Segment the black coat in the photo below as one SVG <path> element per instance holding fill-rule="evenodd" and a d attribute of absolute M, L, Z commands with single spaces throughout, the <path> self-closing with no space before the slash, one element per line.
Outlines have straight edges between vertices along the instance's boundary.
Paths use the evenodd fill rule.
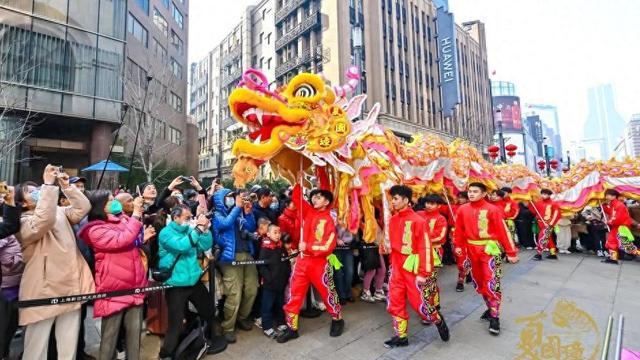
<path fill-rule="evenodd" d="M 10 206 L 5 203 L 3 210 L 3 220 L 0 224 L 0 239 L 5 238 L 18 232 L 20 227 L 20 209 L 14 206 Z"/>
<path fill-rule="evenodd" d="M 272 249 L 261 247 L 259 257 L 260 260 L 266 260 L 267 264 L 258 266 L 259 273 L 263 280 L 263 287 L 273 291 L 284 291 L 289 279 L 290 273 L 290 262 L 281 260 L 287 255 L 284 248 L 281 246 L 275 249 Z"/>
<path fill-rule="evenodd" d="M 264 208 L 260 207 L 260 205 L 256 203 L 253 208 L 253 213 L 256 223 L 258 222 L 259 218 L 265 218 L 269 220 L 272 224 L 278 224 L 278 216 L 279 216 L 276 211 L 275 211 L 270 208 Z"/>

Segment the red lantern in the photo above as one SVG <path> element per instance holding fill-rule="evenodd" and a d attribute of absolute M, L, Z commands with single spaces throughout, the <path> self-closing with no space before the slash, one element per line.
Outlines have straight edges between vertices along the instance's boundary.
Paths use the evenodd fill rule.
<path fill-rule="evenodd" d="M 516 155 L 516 151 L 508 151 L 507 154 L 509 157 L 514 157 Z"/>
<path fill-rule="evenodd" d="M 499 147 L 495 145 L 492 145 L 487 148 L 487 149 L 490 154 L 492 153 L 496 153 L 499 152 L 500 148 Z"/>
<path fill-rule="evenodd" d="M 554 159 L 553 158 L 550 162 L 550 167 L 554 170 L 556 170 L 558 168 L 559 164 L 558 160 Z"/>
<path fill-rule="evenodd" d="M 513 144 L 509 144 L 505 146 L 505 149 L 510 152 L 514 152 L 519 148 L 515 145 Z"/>
<path fill-rule="evenodd" d="M 490 152 L 489 155 L 490 158 L 494 160 L 500 155 L 496 152 Z"/>
<path fill-rule="evenodd" d="M 569 168 L 565 166 L 565 168 L 564 166 L 562 171 L 565 173 L 568 173 L 570 169 Z"/>
<path fill-rule="evenodd" d="M 546 162 L 543 160 L 541 160 L 537 162 L 538 167 L 540 170 L 544 170 L 546 165 Z"/>

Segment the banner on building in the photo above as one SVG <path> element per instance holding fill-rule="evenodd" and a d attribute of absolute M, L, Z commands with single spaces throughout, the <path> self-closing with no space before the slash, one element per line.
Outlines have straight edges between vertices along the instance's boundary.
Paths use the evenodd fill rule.
<path fill-rule="evenodd" d="M 522 120 L 520 101 L 519 97 L 515 96 L 494 96 L 492 101 L 493 103 L 493 109 L 495 125 L 495 128 L 498 129 L 498 120 L 502 120 L 502 128 L 503 132 L 517 132 L 522 133 L 524 130 Z"/>
<path fill-rule="evenodd" d="M 437 15 L 436 22 L 438 34 L 438 48 L 440 80 L 440 85 L 442 100 L 442 109 L 444 118 L 453 116 L 453 111 L 456 105 L 460 103 L 460 89 L 458 72 L 457 53 L 455 24 L 453 14 L 446 11 L 445 7 L 440 7 L 437 11 Z"/>

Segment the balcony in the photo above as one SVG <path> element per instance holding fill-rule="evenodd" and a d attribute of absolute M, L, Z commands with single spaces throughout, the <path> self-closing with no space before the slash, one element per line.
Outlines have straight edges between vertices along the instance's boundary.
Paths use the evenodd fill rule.
<path fill-rule="evenodd" d="M 284 6 L 276 12 L 275 17 L 275 21 L 277 25 L 279 23 L 284 19 L 292 12 L 302 5 L 306 0 L 293 0 L 291 1 L 290 1 Z"/>
<path fill-rule="evenodd" d="M 276 40 L 275 47 L 276 51 L 293 41 L 310 30 L 318 26 L 321 24 L 319 11 L 315 11 L 315 12 L 303 21 L 298 24 L 293 28 L 286 32 L 283 36 Z"/>
<path fill-rule="evenodd" d="M 221 78 L 221 84 L 223 88 L 236 80 L 240 80 L 242 73 L 241 69 L 238 69 L 229 74 L 223 74 Z"/>
<path fill-rule="evenodd" d="M 222 130 L 225 130 L 234 124 L 237 121 L 232 117 L 230 116 L 222 120 L 221 125 Z"/>
<path fill-rule="evenodd" d="M 234 47 L 231 51 L 221 57 L 221 67 L 223 67 L 231 63 L 237 58 L 241 55 L 241 46 L 237 45 L 239 46 Z"/>
<path fill-rule="evenodd" d="M 207 130 L 205 129 L 201 130 L 199 130 L 198 135 L 198 139 L 201 139 L 206 138 L 207 134 Z"/>
<path fill-rule="evenodd" d="M 310 63 L 312 59 L 311 51 L 308 49 L 304 51 L 299 55 L 291 59 L 277 67 L 275 71 L 276 78 L 277 78 L 293 70 L 302 65 Z M 317 52 L 318 51 L 314 52 L 314 56 L 317 56 Z"/>

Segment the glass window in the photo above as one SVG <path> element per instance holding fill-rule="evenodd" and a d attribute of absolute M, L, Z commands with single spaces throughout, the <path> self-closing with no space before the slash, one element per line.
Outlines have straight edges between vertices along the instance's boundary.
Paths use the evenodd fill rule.
<path fill-rule="evenodd" d="M 43 16 L 47 18 L 58 20 L 62 22 L 66 22 L 67 18 L 67 0 L 34 0 L 34 13 Z"/>
<path fill-rule="evenodd" d="M 161 14 L 158 9 L 154 7 L 153 17 L 153 21 L 155 25 L 159 28 L 164 35 L 164 36 L 168 36 L 168 24 L 166 20 Z"/>
<path fill-rule="evenodd" d="M 96 32 L 98 29 L 98 0 L 87 0 L 83 1 L 69 1 L 69 9 L 68 24 L 92 31 Z"/>
<path fill-rule="evenodd" d="M 172 44 L 176 49 L 179 54 L 182 55 L 184 54 L 184 46 L 183 42 L 180 38 L 177 33 L 175 33 L 172 29 L 171 34 L 171 40 Z"/>
<path fill-rule="evenodd" d="M 123 86 L 122 82 L 124 50 L 124 43 L 103 37 L 98 37 L 98 46 L 96 86 L 96 96 L 111 99 L 122 100 L 123 96 L 122 91 Z"/>
<path fill-rule="evenodd" d="M 32 10 L 33 0 L 0 0 L 0 4 L 9 6 L 10 7 L 22 10 L 27 12 L 31 12 Z"/>
<path fill-rule="evenodd" d="M 149 15 L 149 0 L 135 0 L 135 2 L 138 6 L 139 8 L 143 10 L 146 15 Z"/>
<path fill-rule="evenodd" d="M 31 49 L 30 60 L 38 66 L 33 66 L 28 80 L 29 84 L 41 87 L 53 89 L 64 89 L 65 78 L 68 76 L 68 70 L 65 66 L 65 53 L 64 26 L 55 25 L 50 22 L 37 19 L 33 19 L 33 29 L 31 35 Z"/>
<path fill-rule="evenodd" d="M 172 91 L 171 94 L 170 104 L 176 111 L 181 112 L 183 111 L 183 105 L 182 98 L 178 95 Z"/>
<path fill-rule="evenodd" d="M 153 49 L 156 56 L 160 61 L 163 64 L 167 62 L 168 57 L 166 48 L 159 43 L 155 38 L 152 38 L 152 49 Z"/>
<path fill-rule="evenodd" d="M 69 74 L 65 78 L 65 83 L 64 90 L 84 95 L 93 96 L 96 79 L 95 74 L 97 39 L 97 35 L 87 36 L 86 32 L 81 31 L 69 28 L 67 36 L 68 43 L 65 70 Z"/>
<path fill-rule="evenodd" d="M 111 0 L 107 1 L 100 1 L 100 6 L 99 33 L 121 39 L 125 39 L 125 19 L 127 19 L 126 14 L 126 0 Z"/>
<path fill-rule="evenodd" d="M 127 28 L 129 33 L 133 35 L 137 39 L 146 47 L 148 47 L 148 32 L 146 28 L 130 13 L 128 15 Z"/>
<path fill-rule="evenodd" d="M 174 59 L 176 58 L 171 57 L 170 62 L 170 68 L 172 72 L 177 79 L 182 79 L 182 66 Z"/>
<path fill-rule="evenodd" d="M 30 66 L 29 57 L 29 46 L 32 33 L 30 30 L 31 26 L 31 18 L 29 17 L 10 12 L 0 9 L 0 18 L 3 18 L 0 22 L 0 34 L 2 34 L 0 42 L 0 58 L 3 62 L 0 66 L 0 79 L 20 83 L 26 83 Z"/>
<path fill-rule="evenodd" d="M 168 140 L 172 143 L 179 145 L 181 145 L 181 140 L 182 136 L 181 131 L 173 127 L 169 126 L 169 138 Z"/>
<path fill-rule="evenodd" d="M 181 29 L 182 27 L 183 29 L 183 16 L 182 14 L 175 5 L 174 3 L 171 3 L 171 12 L 174 19 Z"/>
<path fill-rule="evenodd" d="M 168 9 L 169 9 L 170 5 L 170 0 L 162 0 L 163 5 Z"/>

